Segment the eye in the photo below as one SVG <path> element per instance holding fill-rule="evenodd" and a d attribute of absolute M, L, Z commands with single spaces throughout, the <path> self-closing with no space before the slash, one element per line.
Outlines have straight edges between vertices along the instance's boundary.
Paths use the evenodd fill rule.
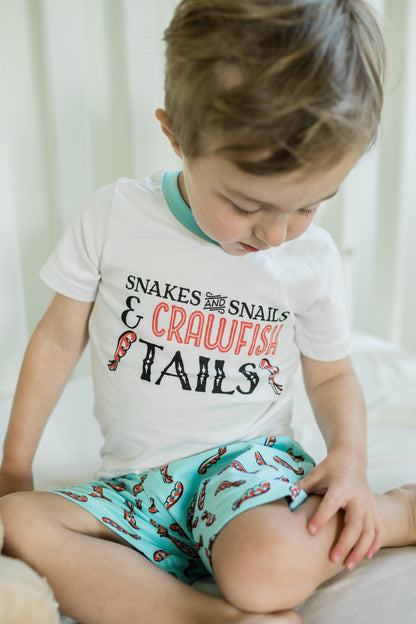
<path fill-rule="evenodd" d="M 228 200 L 231 205 L 235 211 L 239 214 L 243 216 L 249 217 L 251 215 L 255 214 L 261 210 L 261 208 L 258 208 L 254 210 L 250 210 L 245 208 L 243 208 L 235 203 L 231 200 Z"/>
<path fill-rule="evenodd" d="M 311 215 L 316 212 L 319 207 L 319 204 L 317 204 L 307 208 L 303 208 L 298 210 L 298 213 L 304 215 Z"/>

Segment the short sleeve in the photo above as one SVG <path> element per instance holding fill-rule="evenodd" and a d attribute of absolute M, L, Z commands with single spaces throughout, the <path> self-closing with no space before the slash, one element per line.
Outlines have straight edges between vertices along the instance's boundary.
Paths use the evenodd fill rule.
<path fill-rule="evenodd" d="M 325 246 L 319 258 L 319 277 L 316 282 L 313 293 L 305 308 L 296 315 L 295 330 L 296 342 L 300 352 L 310 358 L 322 361 L 335 361 L 348 356 L 350 352 L 350 333 L 346 316 L 345 293 L 344 279 L 341 258 L 338 250 L 330 235 L 324 232 Z"/>
<path fill-rule="evenodd" d="M 101 263 L 107 235 L 114 191 L 114 184 L 104 187 L 93 193 L 89 201 L 76 221 L 64 234 L 50 257 L 40 271 L 40 277 L 49 287 L 59 293 L 74 299 L 85 302 L 91 302 L 95 299 L 101 277 Z"/>

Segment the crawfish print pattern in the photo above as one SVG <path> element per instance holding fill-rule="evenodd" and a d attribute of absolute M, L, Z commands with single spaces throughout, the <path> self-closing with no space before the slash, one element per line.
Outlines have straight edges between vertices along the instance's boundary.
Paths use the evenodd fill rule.
<path fill-rule="evenodd" d="M 161 568 L 187 583 L 191 583 L 212 571 L 212 547 L 219 532 L 234 516 L 259 505 L 285 497 L 293 510 L 307 497 L 298 481 L 313 468 L 314 462 L 293 439 L 285 437 L 269 436 L 245 442 L 229 444 L 168 464 L 141 474 L 131 474 L 54 491 L 88 510 L 109 528 Z"/>
<path fill-rule="evenodd" d="M 137 336 L 135 332 L 127 331 L 119 337 L 113 359 L 109 361 L 108 365 L 109 371 L 116 371 L 121 358 L 125 356 L 126 352 L 130 349 L 131 345 L 137 340 Z"/>

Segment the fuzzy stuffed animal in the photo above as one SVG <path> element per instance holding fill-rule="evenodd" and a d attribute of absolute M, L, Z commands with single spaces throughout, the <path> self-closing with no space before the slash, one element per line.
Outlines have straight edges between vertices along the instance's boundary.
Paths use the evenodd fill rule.
<path fill-rule="evenodd" d="M 54 599 L 52 592 L 45 579 L 41 578 L 36 572 L 23 562 L 0 554 L 0 624 L 59 624 L 60 620 L 58 606 Z M 0 520 L 0 553 L 3 545 L 3 528 Z"/>

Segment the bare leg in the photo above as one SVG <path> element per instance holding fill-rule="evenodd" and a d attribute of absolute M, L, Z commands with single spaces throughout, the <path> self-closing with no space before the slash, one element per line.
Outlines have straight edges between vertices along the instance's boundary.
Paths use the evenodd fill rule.
<path fill-rule="evenodd" d="M 383 547 L 397 547 L 409 545 L 416 545 L 416 484 L 408 484 L 408 485 L 394 489 L 383 495 L 377 496 L 378 501 L 382 512 L 386 530 Z"/>
<path fill-rule="evenodd" d="M 11 495 L 0 500 L 0 510 L 5 528 L 5 552 L 10 556 L 21 558 L 48 579 L 63 612 L 84 624 L 130 624 L 155 621 L 167 624 L 233 624 L 301 624 L 301 618 L 294 612 L 267 615 L 245 614 L 227 603 L 224 599 L 203 594 L 184 584 L 158 568 L 131 548 L 125 545 L 122 539 L 87 512 L 72 502 L 50 493 L 26 493 Z"/>
<path fill-rule="evenodd" d="M 309 596 L 321 583 L 342 570 L 342 563 L 336 564 L 330 561 L 329 554 L 339 535 L 343 522 L 342 511 L 334 518 L 315 536 L 311 536 L 307 529 L 307 524 L 322 499 L 311 495 L 296 511 L 292 512 L 285 501 L 278 501 L 249 510 L 229 522 L 220 533 L 214 542 L 212 555 L 214 572 L 220 589 L 227 601 L 242 610 L 251 611 L 270 612 L 293 608 Z M 416 544 L 416 485 L 396 489 L 377 497 L 386 530 L 383 547 Z"/>

